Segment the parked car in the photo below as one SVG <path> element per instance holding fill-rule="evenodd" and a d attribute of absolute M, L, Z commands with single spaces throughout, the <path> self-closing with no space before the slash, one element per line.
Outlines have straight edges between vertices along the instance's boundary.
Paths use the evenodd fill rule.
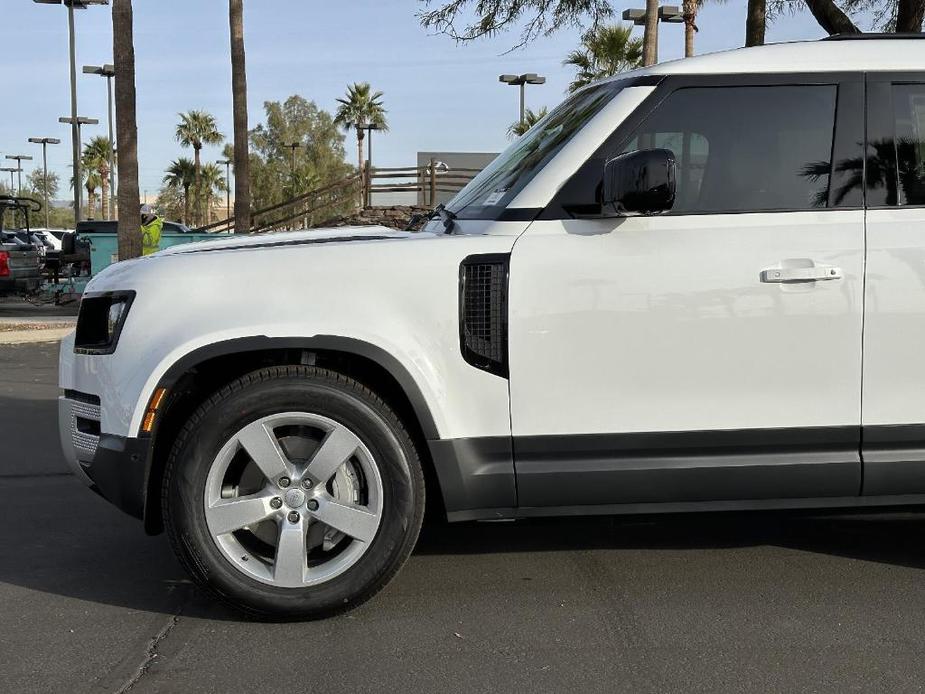
<path fill-rule="evenodd" d="M 72 465 L 104 497 L 141 519 L 150 533 L 165 529 L 191 577 L 224 601 L 255 615 L 294 618 L 334 614 L 369 599 L 393 577 L 414 547 L 426 503 L 454 521 L 514 519 L 532 516 L 809 508 L 859 511 L 925 504 L 925 91 L 924 40 L 858 37 L 752 48 L 665 63 L 596 83 L 570 96 L 475 178 L 417 234 L 372 227 L 249 236 L 181 246 L 109 268 L 89 283 L 75 334 L 61 345 L 61 438 Z"/>
<path fill-rule="evenodd" d="M 109 233 L 113 234 L 117 233 L 118 222 L 115 220 L 85 220 L 79 221 L 76 225 L 76 231 L 78 235 L 84 234 L 101 233 Z M 192 230 L 185 225 L 179 222 L 173 222 L 164 220 L 162 233 L 167 234 L 192 233 Z"/>
<path fill-rule="evenodd" d="M 31 199 L 0 195 L 0 296 L 28 294 L 37 290 L 42 280 L 42 271 L 45 255 L 45 248 L 41 241 L 29 232 L 28 215 L 33 209 Z M 24 228 L 18 227 L 25 219 Z M 7 228 L 6 224 L 12 224 L 14 228 Z"/>

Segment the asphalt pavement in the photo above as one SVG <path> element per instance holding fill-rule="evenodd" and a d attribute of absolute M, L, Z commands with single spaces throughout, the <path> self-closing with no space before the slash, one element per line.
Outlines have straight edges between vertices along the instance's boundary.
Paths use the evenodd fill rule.
<path fill-rule="evenodd" d="M 314 623 L 265 624 L 248 621 L 210 601 L 189 584 L 162 537 L 145 537 L 140 524 L 99 499 L 69 475 L 58 450 L 55 402 L 56 344 L 0 346 L 0 610 L 0 692 L 563 692 L 921 691 L 925 678 L 925 516 L 910 513 L 873 516 L 816 516 L 801 514 L 716 514 L 697 516 L 567 519 L 429 527 L 410 561 L 391 585 L 368 604 L 345 616 Z"/>

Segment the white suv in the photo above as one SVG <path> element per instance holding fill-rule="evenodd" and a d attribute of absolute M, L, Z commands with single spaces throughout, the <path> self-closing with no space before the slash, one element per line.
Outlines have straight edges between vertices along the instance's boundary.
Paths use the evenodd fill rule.
<path fill-rule="evenodd" d="M 396 573 L 414 547 L 426 503 L 453 521 L 552 515 L 741 509 L 889 507 L 925 501 L 925 39 L 885 38 L 770 45 L 663 64 L 591 86 L 571 96 L 501 155 L 417 234 L 374 227 L 287 233 L 177 246 L 151 257 L 115 264 L 90 282 L 74 336 L 62 344 L 60 419 L 63 446 L 75 468 L 106 498 L 168 536 L 185 568 L 216 596 L 255 615 L 296 618 L 330 615 L 368 599 Z"/>

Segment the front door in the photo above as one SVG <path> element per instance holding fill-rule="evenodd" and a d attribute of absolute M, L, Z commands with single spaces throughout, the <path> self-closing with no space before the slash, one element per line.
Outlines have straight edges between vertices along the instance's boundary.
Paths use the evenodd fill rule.
<path fill-rule="evenodd" d="M 568 199 L 548 208 L 565 210 L 561 217 L 536 220 L 514 246 L 510 270 L 510 383 L 517 486 L 520 506 L 562 506 L 858 495 L 860 488 L 859 438 L 864 239 L 862 192 L 847 171 L 831 172 L 831 162 L 861 146 L 862 87 L 856 76 L 808 83 L 797 78 L 751 84 L 687 83 L 660 86 L 669 95 L 629 132 L 617 131 L 596 159 L 647 147 L 671 148 L 679 165 L 675 207 L 665 215 L 590 219 L 570 214 Z"/>
<path fill-rule="evenodd" d="M 867 230 L 868 255 L 864 345 L 863 450 L 865 495 L 899 495 L 925 492 L 925 307 L 925 73 L 897 75 L 878 73 L 868 77 Z"/>

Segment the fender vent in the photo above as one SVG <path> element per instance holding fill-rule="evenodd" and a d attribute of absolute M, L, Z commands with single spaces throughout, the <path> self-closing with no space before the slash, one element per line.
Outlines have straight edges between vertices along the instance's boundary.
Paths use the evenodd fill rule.
<path fill-rule="evenodd" d="M 508 374 L 508 307 L 507 303 L 509 255 L 472 255 L 463 261 L 460 271 L 460 339 L 463 357 L 471 365 L 506 378 Z"/>

